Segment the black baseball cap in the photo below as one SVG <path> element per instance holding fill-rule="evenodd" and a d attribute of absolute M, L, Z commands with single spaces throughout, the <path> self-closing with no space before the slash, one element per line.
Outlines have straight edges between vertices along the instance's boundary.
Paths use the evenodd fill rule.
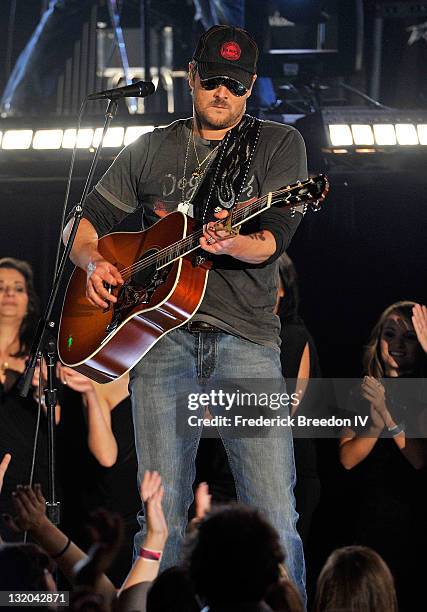
<path fill-rule="evenodd" d="M 237 80 L 249 89 L 252 84 L 252 78 L 256 71 L 258 55 L 258 47 L 251 35 L 245 29 L 223 25 L 215 25 L 201 36 L 194 54 L 193 59 L 197 62 L 199 75 L 202 80 L 220 76 L 225 76 Z"/>

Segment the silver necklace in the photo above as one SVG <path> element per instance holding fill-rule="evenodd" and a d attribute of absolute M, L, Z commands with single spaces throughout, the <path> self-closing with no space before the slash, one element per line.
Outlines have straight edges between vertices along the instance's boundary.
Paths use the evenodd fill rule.
<path fill-rule="evenodd" d="M 211 151 L 207 155 L 200 163 L 196 148 L 193 129 L 191 127 L 187 142 L 183 173 L 181 181 L 181 201 L 178 206 L 178 210 L 187 215 L 192 205 L 192 201 L 202 179 L 209 165 L 210 164 L 204 165 L 207 160 L 218 150 L 219 144 Z M 185 196 L 185 190 L 189 184 L 189 180 L 187 180 L 187 171 L 190 149 L 191 140 L 192 140 L 196 159 L 198 164 L 192 174 L 192 177 L 195 181 L 194 189 L 190 197 L 186 199 Z"/>

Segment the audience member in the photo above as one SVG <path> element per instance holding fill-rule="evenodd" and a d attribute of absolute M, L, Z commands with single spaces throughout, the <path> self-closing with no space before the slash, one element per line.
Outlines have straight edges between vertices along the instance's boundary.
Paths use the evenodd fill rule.
<path fill-rule="evenodd" d="M 348 546 L 334 551 L 327 560 L 318 579 L 314 612 L 394 612 L 398 610 L 393 578 L 388 567 L 381 557 L 372 549 L 361 546 Z"/>
<path fill-rule="evenodd" d="M 57 526 L 50 522 L 46 514 L 46 502 L 39 484 L 34 486 L 17 487 L 13 496 L 13 517 L 7 514 L 5 518 L 11 530 L 21 533 L 25 531 L 37 542 L 57 565 L 64 575 L 71 583 L 90 588 L 94 592 L 103 596 L 106 602 L 111 602 L 116 593 L 115 587 L 103 572 L 111 561 L 115 553 L 120 536 L 120 520 L 117 516 L 100 513 L 94 517 L 93 526 L 94 542 L 87 555 L 74 544 Z"/>
<path fill-rule="evenodd" d="M 9 452 L 13 458 L 4 480 L 3 494 L 0 500 L 0 513 L 11 512 L 11 494 L 17 484 L 30 482 L 31 475 L 47 489 L 48 485 L 47 442 L 47 431 L 45 415 L 45 409 L 39 413 L 37 402 L 39 395 L 38 367 L 33 378 L 33 392 L 26 398 L 22 398 L 19 393 L 19 383 L 25 369 L 26 361 L 38 316 L 38 299 L 34 289 L 32 269 L 27 262 L 12 258 L 1 258 L 0 263 L 0 457 Z M 35 457 L 33 455 L 36 431 L 38 435 Z M 6 535 L 4 525 L 0 525 L 0 534 Z M 14 535 L 9 533 L 6 538 L 10 540 Z M 59 420 L 59 407 L 56 415 Z"/>
<path fill-rule="evenodd" d="M 201 521 L 187 543 L 186 561 L 194 588 L 200 601 L 207 605 L 210 611 L 223 610 L 270 610 L 269 606 L 263 601 L 270 587 L 278 583 L 281 575 L 281 567 L 285 558 L 277 533 L 265 519 L 256 510 L 238 505 L 215 509 Z"/>
<path fill-rule="evenodd" d="M 423 385 L 414 380 L 411 406 L 401 394 L 401 389 L 408 389 L 407 380 L 396 386 L 397 379 L 409 379 L 422 376 L 426 372 L 425 335 L 425 308 L 407 300 L 390 305 L 382 314 L 374 327 L 363 358 L 365 375 L 360 390 L 351 396 L 352 415 L 355 403 L 357 412 L 365 411 L 368 420 L 367 425 L 344 430 L 340 442 L 340 457 L 342 465 L 352 472 L 347 475 L 348 486 L 345 504 L 348 509 L 346 537 L 349 542 L 371 546 L 383 557 L 394 575 L 401 609 L 411 610 L 419 582 L 416 578 L 418 569 L 416 549 L 422 551 L 425 538 L 425 517 L 426 503 L 420 469 L 426 465 L 427 449 L 425 440 L 407 435 L 406 429 L 411 421 L 417 421 L 416 412 L 426 410 L 425 397 L 422 397 Z M 418 322 L 413 326 L 414 316 Z"/>
<path fill-rule="evenodd" d="M 137 461 L 133 433 L 131 405 L 128 388 L 128 375 L 124 376 L 106 385 L 100 385 L 72 369 L 58 365 L 58 376 L 64 385 L 59 454 L 61 458 L 61 476 L 68 486 L 64 493 L 64 526 L 73 539 L 85 548 L 87 544 L 86 534 L 82 532 L 81 526 L 86 523 L 89 513 L 99 507 L 121 515 L 125 525 L 125 536 L 120 550 L 109 570 L 108 575 L 117 587 L 122 583 L 132 562 L 132 547 L 128 545 L 139 528 L 135 517 L 140 508 L 140 502 L 137 484 Z M 76 458 L 72 465 L 69 461 L 70 454 Z M 82 444 L 82 437 L 87 438 L 87 446 Z"/>

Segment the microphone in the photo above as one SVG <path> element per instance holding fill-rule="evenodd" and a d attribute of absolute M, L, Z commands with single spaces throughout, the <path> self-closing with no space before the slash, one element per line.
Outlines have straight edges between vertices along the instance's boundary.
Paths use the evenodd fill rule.
<path fill-rule="evenodd" d="M 90 100 L 107 99 L 114 100 L 126 97 L 145 97 L 154 93 L 155 89 L 153 82 L 138 81 L 138 82 L 126 86 L 94 93 L 88 95 L 86 99 Z"/>

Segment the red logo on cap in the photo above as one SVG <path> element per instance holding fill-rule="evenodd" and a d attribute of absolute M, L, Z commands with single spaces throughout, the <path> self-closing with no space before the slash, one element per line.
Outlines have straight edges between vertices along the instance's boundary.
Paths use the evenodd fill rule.
<path fill-rule="evenodd" d="M 225 59 L 232 61 L 236 61 L 240 59 L 241 53 L 241 49 L 239 45 L 233 41 L 223 43 L 220 49 L 220 55 Z"/>

